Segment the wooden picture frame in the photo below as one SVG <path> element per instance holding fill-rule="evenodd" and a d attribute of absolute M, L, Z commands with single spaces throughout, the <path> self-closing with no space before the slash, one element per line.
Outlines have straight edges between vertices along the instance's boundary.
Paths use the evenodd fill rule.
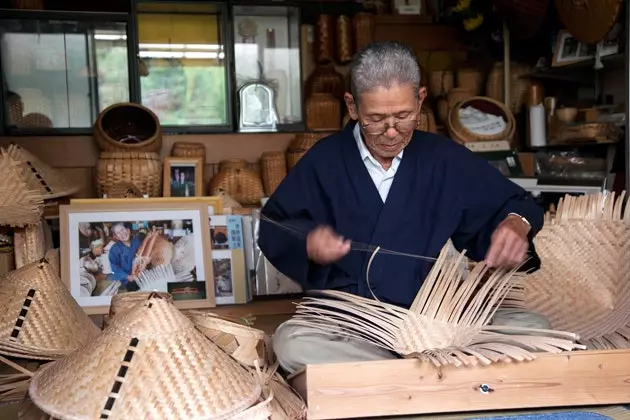
<path fill-rule="evenodd" d="M 176 307 L 183 309 L 213 308 L 215 304 L 208 208 L 208 204 L 196 203 L 141 202 L 129 203 L 109 203 L 109 199 L 102 199 L 100 203 L 60 205 L 60 234 L 61 270 L 62 278 L 71 294 L 88 315 L 108 314 L 112 295 L 135 290 L 142 284 L 141 290 L 157 290 L 172 293 Z M 147 274 L 159 272 L 160 267 L 156 268 L 155 261 L 163 258 L 171 258 L 168 264 L 158 264 L 163 268 L 173 268 L 168 280 L 163 280 L 165 276 L 156 276 L 163 281 L 155 283 L 144 282 L 138 277 L 136 271 Z M 137 258 L 143 244 L 155 251 L 146 258 Z M 153 244 L 143 239 L 153 232 L 157 238 Z M 119 242 L 125 235 L 130 244 L 127 248 Z M 166 244 L 171 244 L 175 248 L 171 254 Z"/>
<path fill-rule="evenodd" d="M 202 157 L 167 157 L 164 159 L 163 172 L 163 197 L 170 197 L 181 198 L 190 197 L 200 197 L 204 195 L 203 172 L 204 161 Z"/>
<path fill-rule="evenodd" d="M 203 204 L 208 206 L 208 211 L 210 216 L 215 215 L 223 215 L 223 198 L 219 196 L 203 196 L 201 197 L 158 197 L 136 198 L 74 198 L 69 200 L 71 205 L 96 205 L 107 204 L 126 205 L 130 207 L 138 204 L 142 205 L 147 204 Z"/>
<path fill-rule="evenodd" d="M 579 62 L 591 60 L 595 57 L 596 45 L 588 45 L 581 43 L 569 32 L 565 30 L 562 30 L 558 32 L 555 45 L 552 63 L 552 67 L 561 67 Z"/>

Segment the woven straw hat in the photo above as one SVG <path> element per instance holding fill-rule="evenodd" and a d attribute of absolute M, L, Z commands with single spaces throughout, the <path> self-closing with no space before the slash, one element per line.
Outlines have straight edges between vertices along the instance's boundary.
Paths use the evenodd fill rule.
<path fill-rule="evenodd" d="M 114 318 L 109 328 L 87 346 L 63 359 L 45 366 L 36 373 L 29 388 L 30 397 L 39 408 L 58 419 L 138 419 L 142 418 L 161 419 L 233 419 L 249 409 L 257 410 L 262 394 L 261 385 L 252 374 L 203 336 L 186 317 L 172 304 L 157 296 L 146 300 L 144 304 Z"/>
<path fill-rule="evenodd" d="M 99 334 L 99 330 L 79 306 L 62 283 L 59 276 L 59 253 L 55 250 L 47 253 L 44 259 L 10 272 L 0 279 L 0 348 L 0 354 L 17 357 L 47 360 L 59 358 L 81 347 Z"/>
<path fill-rule="evenodd" d="M 588 347 L 601 349 L 626 348 L 630 345 L 630 271 L 628 265 L 630 261 L 630 208 L 623 209 L 624 194 L 615 199 L 614 193 L 608 196 L 599 194 L 576 197 L 567 196 L 559 202 L 555 218 L 548 214 L 545 225 L 535 239 L 535 245 L 542 262 L 540 270 L 528 276 L 524 286 L 522 299 L 527 308 L 548 317 L 553 328 L 576 332 L 580 337 L 580 341 Z"/>

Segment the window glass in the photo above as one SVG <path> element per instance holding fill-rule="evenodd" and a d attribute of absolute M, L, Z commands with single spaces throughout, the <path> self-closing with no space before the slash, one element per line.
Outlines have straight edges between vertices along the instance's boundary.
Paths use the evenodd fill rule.
<path fill-rule="evenodd" d="M 126 41 L 126 23 L 105 23 L 41 20 L 0 20 L 0 47 L 1 67 L 4 77 L 5 125 L 13 129 L 34 130 L 81 128 L 90 128 L 100 112 L 112 103 L 129 101 L 128 63 Z"/>
<path fill-rule="evenodd" d="M 197 6 L 184 3 L 172 4 L 166 3 L 154 4 L 142 2 L 138 14 L 139 65 L 141 96 L 142 103 L 154 111 L 163 125 L 178 126 L 224 126 L 229 124 L 226 82 L 225 53 L 221 38 L 221 16 L 219 11 L 209 5 Z"/>

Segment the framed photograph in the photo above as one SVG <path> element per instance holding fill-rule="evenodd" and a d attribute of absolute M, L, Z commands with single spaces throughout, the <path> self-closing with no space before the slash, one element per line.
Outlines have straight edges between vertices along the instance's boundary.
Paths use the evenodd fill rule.
<path fill-rule="evenodd" d="M 164 170 L 163 193 L 163 197 L 199 197 L 204 195 L 203 174 L 203 158 L 185 157 L 166 157 L 164 161 Z"/>
<path fill-rule="evenodd" d="M 102 199 L 86 198 L 70 199 L 70 205 L 97 205 L 108 204 L 125 205 L 128 207 L 138 204 L 142 205 L 149 204 L 158 205 L 165 204 L 169 205 L 176 204 L 183 205 L 200 204 L 204 204 L 208 206 L 208 211 L 210 216 L 223 214 L 223 199 L 219 196 L 204 196 L 200 197 L 159 197 L 137 198 L 110 198 Z"/>
<path fill-rule="evenodd" d="M 566 30 L 560 30 L 557 36 L 554 48 L 554 53 L 552 67 L 558 67 L 571 64 L 582 61 L 588 60 L 594 57 L 595 53 L 595 48 L 581 43 L 576 39 Z"/>
<path fill-rule="evenodd" d="M 208 208 L 207 204 L 156 203 L 110 204 L 108 198 L 97 204 L 75 204 L 60 206 L 60 222 L 61 274 L 71 294 L 87 314 L 107 314 L 112 295 L 135 291 L 163 291 L 172 294 L 176 306 L 182 309 L 215 307 L 214 286 Z"/>

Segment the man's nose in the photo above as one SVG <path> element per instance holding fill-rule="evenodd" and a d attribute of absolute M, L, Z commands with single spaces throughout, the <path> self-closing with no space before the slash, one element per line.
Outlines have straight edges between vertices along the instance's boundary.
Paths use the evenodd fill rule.
<path fill-rule="evenodd" d="M 385 134 L 386 137 L 390 138 L 394 138 L 399 134 L 395 126 L 390 125 L 386 131 Z"/>

